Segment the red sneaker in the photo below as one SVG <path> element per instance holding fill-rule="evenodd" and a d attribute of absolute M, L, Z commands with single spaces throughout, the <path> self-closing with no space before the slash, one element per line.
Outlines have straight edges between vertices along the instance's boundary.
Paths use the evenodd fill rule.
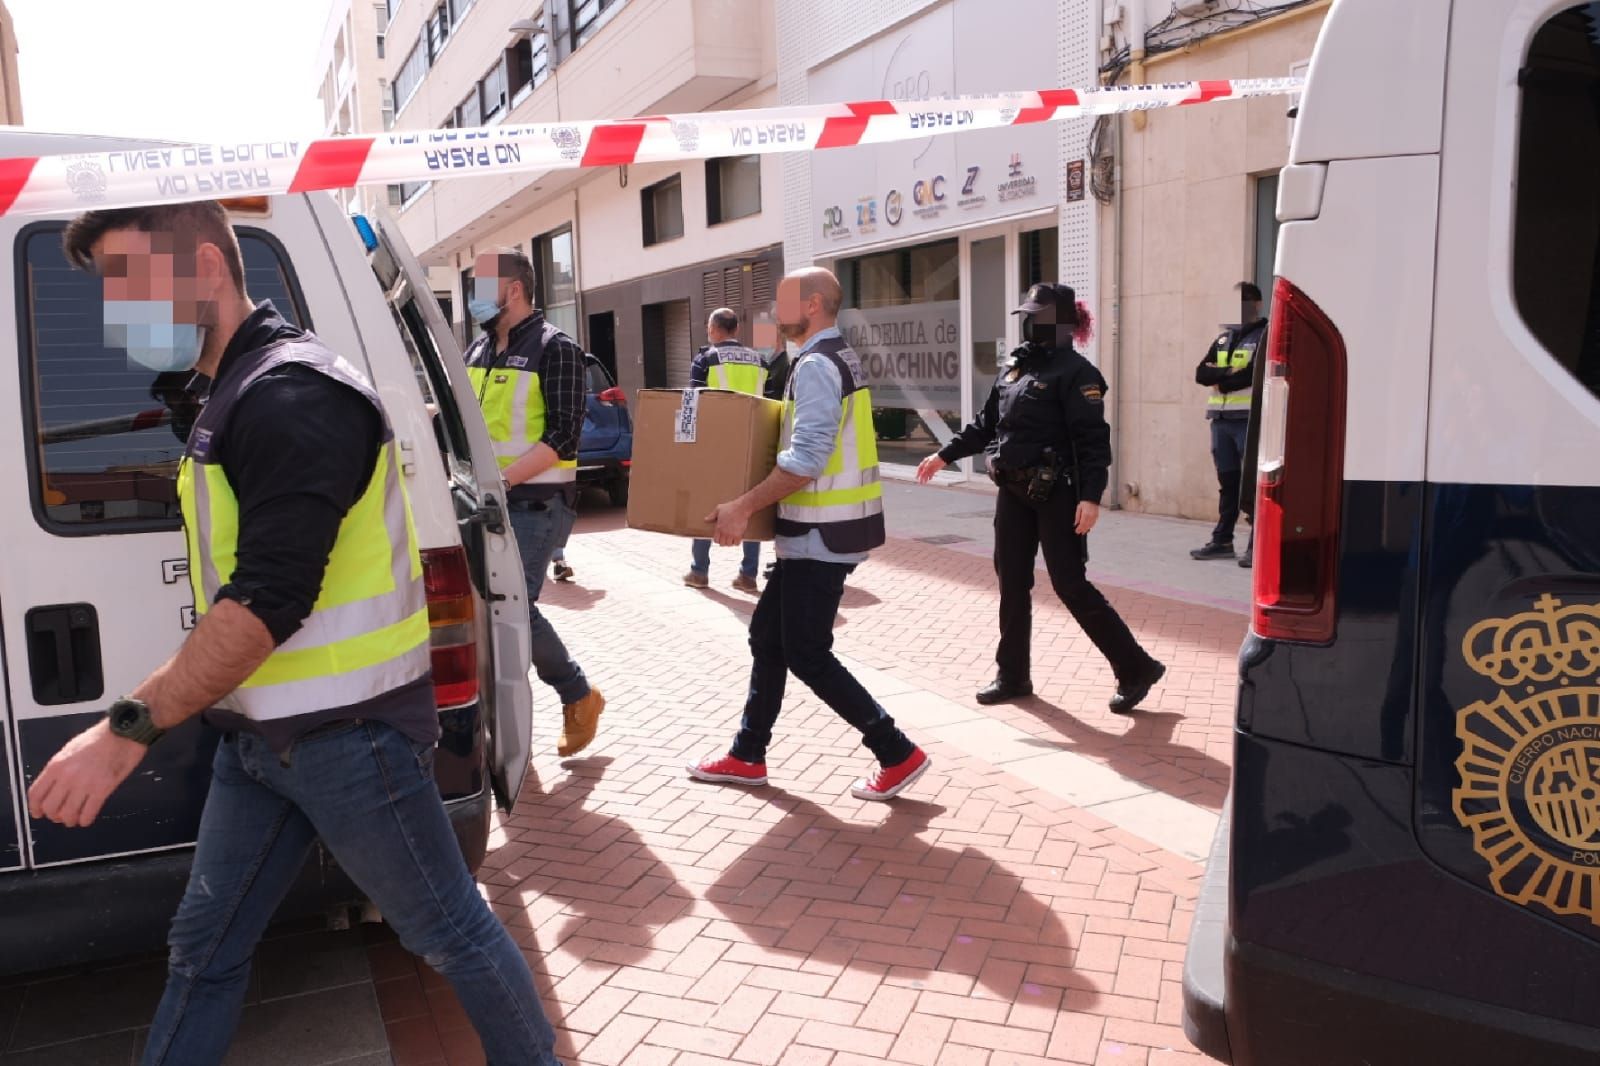
<path fill-rule="evenodd" d="M 876 801 L 886 801 L 894 798 L 918 779 L 931 766 L 931 760 L 920 748 L 916 748 L 908 758 L 893 767 L 880 767 L 872 777 L 858 780 L 851 789 L 851 794 L 858 799 Z"/>
<path fill-rule="evenodd" d="M 718 758 L 705 760 L 697 764 L 690 765 L 687 769 L 690 776 L 699 781 L 759 786 L 767 783 L 766 764 L 745 762 L 728 755 Z"/>

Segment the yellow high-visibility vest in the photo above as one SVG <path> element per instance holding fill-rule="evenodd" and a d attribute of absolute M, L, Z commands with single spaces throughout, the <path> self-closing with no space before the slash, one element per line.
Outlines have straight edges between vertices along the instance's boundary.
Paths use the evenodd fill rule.
<path fill-rule="evenodd" d="M 766 362 L 758 352 L 738 345 L 729 345 L 725 347 L 713 346 L 709 351 L 707 374 L 708 387 L 759 396 L 764 394 L 769 374 Z"/>
<path fill-rule="evenodd" d="M 359 392 L 383 418 L 384 436 L 370 481 L 340 525 L 318 598 L 300 630 L 218 706 L 253 720 L 272 720 L 363 703 L 426 677 L 431 667 L 429 620 L 419 548 L 392 432 L 376 391 L 360 371 L 309 334 L 252 351 L 209 398 L 195 426 L 179 470 L 178 485 L 196 613 L 204 616 L 236 567 L 241 517 L 237 495 L 212 451 L 240 397 L 268 371 L 292 363 L 305 366 Z"/>
<path fill-rule="evenodd" d="M 540 384 L 540 363 L 543 351 L 560 331 L 548 322 L 543 325 L 540 347 L 540 358 L 527 365 L 517 365 L 517 359 L 503 359 L 493 353 L 493 335 L 486 334 L 469 356 L 469 380 L 479 400 L 499 467 L 503 471 L 529 451 L 543 438 L 546 428 L 547 409 Z M 576 459 L 558 459 L 558 463 L 523 484 L 575 482 L 577 468 Z"/>
<path fill-rule="evenodd" d="M 843 392 L 841 418 L 832 453 L 822 473 L 808 485 L 779 501 L 776 531 L 781 536 L 799 536 L 814 528 L 819 531 L 828 550 L 840 553 L 866 552 L 885 543 L 886 537 L 875 430 L 870 395 L 858 356 L 839 338 L 827 338 L 819 342 L 797 361 L 787 382 L 780 448 L 787 448 L 792 437 L 795 415 L 794 389 L 801 363 L 817 357 L 832 362 L 840 375 Z"/>

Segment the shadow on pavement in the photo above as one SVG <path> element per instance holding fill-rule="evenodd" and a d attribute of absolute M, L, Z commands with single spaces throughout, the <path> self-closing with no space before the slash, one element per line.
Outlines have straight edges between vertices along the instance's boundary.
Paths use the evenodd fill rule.
<path fill-rule="evenodd" d="M 862 966 L 887 967 L 889 978 L 907 978 L 912 987 L 965 995 L 980 986 L 993 998 L 1019 1002 L 1045 993 L 1021 977 L 1027 965 L 1051 966 L 1052 983 L 1069 991 L 1072 1011 L 1088 1008 L 1099 999 L 1095 982 L 1073 970 L 1074 936 L 1048 902 L 1025 891 L 1022 879 L 977 848 L 933 846 L 921 839 L 948 809 L 935 803 L 901 800 L 889 804 L 879 824 L 851 821 L 793 793 L 763 787 L 751 794 L 786 812 L 707 892 L 705 897 L 758 944 L 807 953 L 813 961 L 851 968 Z"/>

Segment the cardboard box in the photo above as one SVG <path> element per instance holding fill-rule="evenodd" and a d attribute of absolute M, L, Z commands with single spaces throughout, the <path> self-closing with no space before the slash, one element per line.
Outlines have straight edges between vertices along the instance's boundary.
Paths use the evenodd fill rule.
<path fill-rule="evenodd" d="M 712 525 L 703 519 L 718 505 L 737 498 L 764 480 L 775 466 L 783 407 L 780 402 L 730 391 L 707 389 L 685 390 L 649 389 L 640 391 L 634 413 L 634 437 L 627 517 L 628 527 L 690 537 L 712 537 Z M 775 505 L 753 515 L 745 537 L 749 540 L 773 540 L 776 515 Z"/>

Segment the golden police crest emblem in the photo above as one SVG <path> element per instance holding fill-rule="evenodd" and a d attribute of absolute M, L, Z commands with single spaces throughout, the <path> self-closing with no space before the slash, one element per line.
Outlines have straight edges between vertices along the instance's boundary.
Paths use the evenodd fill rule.
<path fill-rule="evenodd" d="M 1463 639 L 1462 653 L 1470 669 L 1501 686 L 1497 697 L 1458 710 L 1455 729 L 1464 749 L 1456 761 L 1459 782 L 1453 792 L 1453 810 L 1460 823 L 1472 833 L 1474 851 L 1488 863 L 1493 891 L 1522 905 L 1539 905 L 1556 914 L 1581 916 L 1600 927 L 1600 604 L 1566 604 L 1546 594 L 1527 612 L 1504 619 L 1487 619 L 1472 627 Z"/>

